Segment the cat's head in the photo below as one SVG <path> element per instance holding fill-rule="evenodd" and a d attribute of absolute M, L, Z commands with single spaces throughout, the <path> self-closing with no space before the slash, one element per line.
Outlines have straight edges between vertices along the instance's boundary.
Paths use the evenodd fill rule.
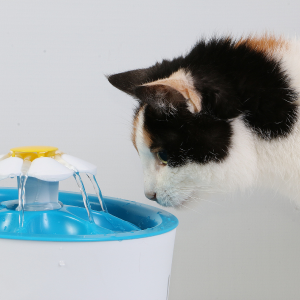
<path fill-rule="evenodd" d="M 243 142 L 248 149 L 252 149 L 251 141 L 247 139 L 249 133 L 238 118 L 239 111 L 234 94 L 230 94 L 230 87 L 221 89 L 222 83 L 217 85 L 207 77 L 199 81 L 189 69 L 181 67 L 180 59 L 172 61 L 164 61 L 147 69 L 140 69 L 109 76 L 108 80 L 112 85 L 135 98 L 138 102 L 133 122 L 132 141 L 140 156 L 144 172 L 145 195 L 151 200 L 155 200 L 163 206 L 181 206 L 186 201 L 197 200 L 201 192 L 209 192 L 217 190 L 230 190 L 233 185 L 243 186 L 245 181 L 252 179 L 253 162 L 247 163 L 247 153 L 239 148 L 238 140 Z"/>

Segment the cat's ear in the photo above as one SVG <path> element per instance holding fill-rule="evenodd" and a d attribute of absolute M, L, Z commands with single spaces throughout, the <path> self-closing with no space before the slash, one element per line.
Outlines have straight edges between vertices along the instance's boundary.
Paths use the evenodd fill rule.
<path fill-rule="evenodd" d="M 124 92 L 132 96 L 135 96 L 134 91 L 136 87 L 146 82 L 147 82 L 148 73 L 147 70 L 149 69 L 136 69 L 138 70 L 134 70 L 116 74 L 107 76 L 108 81 L 115 87 Z"/>
<path fill-rule="evenodd" d="M 159 108 L 170 106 L 176 107 L 179 103 L 185 102 L 189 110 L 193 113 L 200 112 L 201 108 L 201 99 L 200 95 L 196 90 L 193 84 L 193 80 L 190 74 L 185 72 L 182 68 L 180 70 L 172 74 L 170 77 L 143 84 L 135 89 L 135 96 L 144 102 L 156 107 Z"/>
<path fill-rule="evenodd" d="M 137 98 L 143 102 L 151 105 L 156 108 L 167 108 L 167 106 L 171 107 L 179 103 L 185 101 L 189 110 L 193 113 L 201 111 L 201 97 L 194 87 L 191 75 L 183 69 L 180 69 L 169 77 L 153 81 L 150 81 L 148 76 L 153 67 L 146 69 L 139 69 L 109 76 L 108 77 L 109 82 L 114 86 L 124 92 Z"/>
<path fill-rule="evenodd" d="M 143 85 L 137 87 L 134 92 L 136 97 L 144 103 L 150 105 L 155 109 L 159 111 L 166 112 L 166 113 L 176 109 L 177 106 L 186 101 L 182 94 L 176 90 L 168 86 L 162 85 Z"/>

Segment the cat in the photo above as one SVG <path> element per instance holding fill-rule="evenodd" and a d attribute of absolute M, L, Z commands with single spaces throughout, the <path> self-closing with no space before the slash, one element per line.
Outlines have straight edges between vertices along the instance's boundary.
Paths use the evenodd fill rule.
<path fill-rule="evenodd" d="M 108 80 L 112 85 L 135 98 L 138 104 L 134 115 L 132 137 L 133 143 L 141 158 L 144 174 L 145 196 L 164 206 L 179 207 L 203 193 L 214 191 L 219 192 L 229 192 L 246 189 L 260 184 L 272 186 L 286 194 L 300 204 L 300 132 L 299 103 L 300 81 L 300 42 L 266 34 L 262 36 L 254 36 L 238 39 L 230 37 L 215 37 L 199 40 L 187 55 L 160 62 L 148 68 L 134 70 L 108 76 Z"/>

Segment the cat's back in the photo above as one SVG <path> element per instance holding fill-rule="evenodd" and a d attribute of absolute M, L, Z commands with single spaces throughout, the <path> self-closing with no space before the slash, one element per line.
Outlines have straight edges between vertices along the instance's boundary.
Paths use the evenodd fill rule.
<path fill-rule="evenodd" d="M 296 38 L 291 39 L 282 39 L 282 47 L 275 47 L 274 51 L 275 52 L 271 53 L 274 58 L 278 60 L 282 68 L 286 73 L 290 80 L 290 85 L 296 92 L 300 93 L 300 40 Z M 300 103 L 299 99 L 295 102 L 299 105 Z"/>
<path fill-rule="evenodd" d="M 244 45 L 248 48 L 255 51 L 263 54 L 266 58 L 277 62 L 282 72 L 286 74 L 289 80 L 289 84 L 291 88 L 300 94 L 300 40 L 297 38 L 288 38 L 281 36 L 275 37 L 277 36 L 265 34 L 264 36 L 243 38 L 237 41 L 236 46 Z"/>

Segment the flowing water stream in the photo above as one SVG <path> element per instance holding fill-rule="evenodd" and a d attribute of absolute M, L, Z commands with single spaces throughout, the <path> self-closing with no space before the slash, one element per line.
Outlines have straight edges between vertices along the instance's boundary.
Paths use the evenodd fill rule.
<path fill-rule="evenodd" d="M 19 200 L 18 198 L 19 204 L 17 209 L 20 211 L 19 222 L 19 227 L 21 232 L 23 228 L 24 230 L 24 214 L 25 194 L 25 187 L 28 177 L 28 172 L 31 165 L 31 161 L 25 159 L 23 162 L 23 164 L 21 170 L 21 174 L 18 181 L 18 194 Z"/>
<path fill-rule="evenodd" d="M 102 193 L 95 176 L 93 175 L 91 176 L 90 174 L 86 173 L 87 176 L 90 180 L 93 186 L 95 192 L 97 196 L 101 207 L 104 212 L 108 212 L 103 198 Z"/>
<path fill-rule="evenodd" d="M 92 223 L 94 223 L 94 221 L 93 217 L 92 212 L 89 201 L 88 196 L 86 192 L 85 188 L 80 175 L 79 172 L 75 172 L 74 175 L 73 175 L 79 188 L 81 192 L 84 204 L 85 207 L 89 218 L 89 221 Z"/>

